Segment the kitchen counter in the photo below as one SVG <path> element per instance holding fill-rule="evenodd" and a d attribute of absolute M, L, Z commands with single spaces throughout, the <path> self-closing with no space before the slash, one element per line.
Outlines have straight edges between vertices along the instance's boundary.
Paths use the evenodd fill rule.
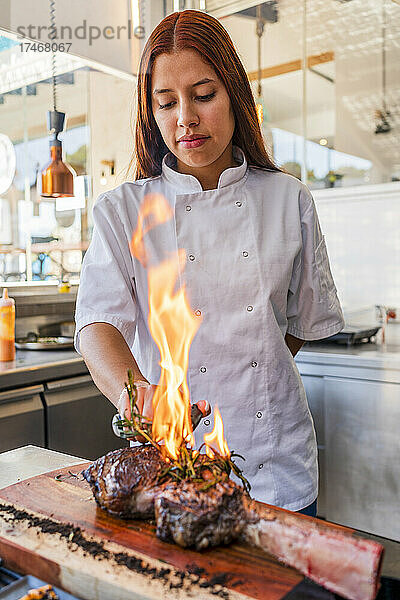
<path fill-rule="evenodd" d="M 85 459 L 56 452 L 33 446 L 26 446 L 0 454 L 0 489 L 8 486 L 28 478 L 56 469 L 79 464 L 86 461 Z M 384 538 L 367 534 L 357 531 L 358 534 L 369 539 L 373 539 L 382 544 L 385 548 L 385 553 L 382 574 L 389 577 L 400 578 L 400 543 Z"/>
<path fill-rule="evenodd" d="M 5 452 L 0 453 L 0 489 L 29 478 L 53 470 L 82 463 L 86 461 L 87 459 L 77 457 L 31 445 L 29 445 Z"/>
<path fill-rule="evenodd" d="M 73 349 L 67 350 L 16 350 L 16 360 L 7 362 L 0 362 L 0 391 L 12 388 L 40 383 L 56 379 L 88 373 L 86 366 L 81 356 Z"/>
<path fill-rule="evenodd" d="M 400 414 L 400 348 L 396 325 L 390 327 L 386 346 L 372 343 L 349 346 L 334 344 L 307 344 L 295 358 L 306 392 L 316 431 L 320 471 L 320 493 L 319 512 L 328 520 L 385 537 L 389 537 L 400 542 L 399 497 L 400 489 L 400 467 L 398 459 L 400 448 L 398 429 Z"/>
<path fill-rule="evenodd" d="M 72 455 L 94 458 L 120 446 L 122 441 L 115 436 L 109 424 L 115 413 L 113 405 L 105 398 L 94 384 L 82 357 L 72 349 L 53 350 L 40 351 L 17 351 L 16 361 L 0 364 L 0 453 L 29 444 L 45 447 Z"/>
<path fill-rule="evenodd" d="M 348 346 L 344 344 L 326 343 L 306 343 L 297 355 L 305 360 L 308 360 L 307 356 L 311 354 L 318 356 L 332 359 L 333 356 L 339 363 L 343 361 L 357 361 L 361 359 L 364 363 L 367 362 L 375 365 L 390 364 L 391 362 L 400 369 L 400 344 L 386 344 L 383 346 L 371 342 L 358 344 L 352 346 Z"/>
<path fill-rule="evenodd" d="M 306 343 L 296 357 L 296 362 L 304 364 L 325 365 L 363 370 L 372 369 L 380 380 L 383 371 L 391 372 L 392 383 L 400 383 L 400 322 L 394 321 L 385 326 L 385 344 L 379 343 L 383 332 L 379 332 L 373 342 L 362 343 L 351 346 L 331 342 L 327 343 L 323 339 L 319 342 Z M 366 329 L 379 325 L 375 320 L 374 309 L 368 309 L 348 315 L 348 321 L 355 327 Z M 337 374 L 328 371 L 326 375 Z M 352 372 L 349 376 L 353 376 Z"/>
<path fill-rule="evenodd" d="M 351 346 L 336 344 L 312 343 L 314 344 L 306 344 L 296 356 L 295 359 L 301 374 L 312 374 L 326 376 L 342 376 L 357 379 L 381 381 L 400 384 L 400 344 L 388 344 L 381 346 L 374 343 L 368 343 Z"/>

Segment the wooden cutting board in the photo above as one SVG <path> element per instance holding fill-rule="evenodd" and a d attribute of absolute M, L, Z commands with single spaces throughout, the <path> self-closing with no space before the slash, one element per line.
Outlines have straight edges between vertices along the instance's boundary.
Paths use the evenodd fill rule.
<path fill-rule="evenodd" d="M 268 555 L 257 549 L 237 543 L 199 553 L 160 541 L 155 535 L 154 526 L 146 522 L 113 518 L 96 505 L 88 484 L 81 478 L 80 473 L 88 463 L 40 475 L 0 490 L 0 555 L 8 567 L 23 573 L 30 573 L 79 597 L 91 600 L 129 600 L 149 598 L 236 599 L 281 600 L 305 578 L 295 570 L 284 566 Z M 62 537 L 58 532 L 61 523 L 70 525 L 64 528 Z M 16 513 L 14 507 L 23 509 L 23 513 Z M 76 531 L 72 527 L 79 527 L 82 531 Z"/>

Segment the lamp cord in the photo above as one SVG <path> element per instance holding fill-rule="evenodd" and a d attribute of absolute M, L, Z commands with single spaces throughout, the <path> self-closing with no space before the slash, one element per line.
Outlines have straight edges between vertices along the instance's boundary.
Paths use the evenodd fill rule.
<path fill-rule="evenodd" d="M 55 40 L 57 36 L 55 21 L 55 0 L 50 0 L 50 21 L 51 25 L 50 26 L 49 37 L 51 40 Z M 56 55 L 54 51 L 52 54 L 52 69 L 53 91 L 53 103 L 54 111 L 56 111 L 56 87 L 57 83 L 56 70 Z"/>
<path fill-rule="evenodd" d="M 261 39 L 264 32 L 264 22 L 261 15 L 261 5 L 258 5 L 256 9 L 256 18 L 257 16 L 256 25 L 256 33 L 258 37 L 258 47 L 257 45 L 258 53 L 257 51 L 258 57 L 258 84 L 257 93 L 258 97 L 261 97 L 262 91 L 261 80 L 262 76 L 261 63 Z"/>
<path fill-rule="evenodd" d="M 383 109 L 385 117 L 387 116 L 388 112 L 387 113 L 386 94 L 386 29 L 387 25 L 386 14 L 386 9 L 385 0 L 382 0 L 382 87 L 383 105 Z"/>

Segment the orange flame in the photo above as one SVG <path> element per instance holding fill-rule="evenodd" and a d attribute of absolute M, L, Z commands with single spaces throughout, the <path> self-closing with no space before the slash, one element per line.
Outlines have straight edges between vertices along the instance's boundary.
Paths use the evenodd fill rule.
<path fill-rule="evenodd" d="M 200 320 L 192 312 L 185 295 L 185 290 L 183 286 L 175 293 L 173 288 L 178 277 L 185 254 L 185 250 L 179 250 L 177 258 L 164 261 L 160 265 L 149 270 L 148 278 L 149 284 L 149 324 L 151 333 L 160 351 L 161 377 L 153 398 L 154 415 L 152 428 L 153 438 L 157 441 L 164 441 L 167 454 L 172 458 L 177 459 L 181 444 L 184 440 L 194 447 L 190 415 L 190 400 L 186 377 L 188 367 L 190 346 L 200 324 Z"/>
<path fill-rule="evenodd" d="M 190 416 L 190 400 L 186 377 L 188 367 L 190 346 L 202 320 L 192 312 L 186 297 L 184 285 L 174 292 L 177 280 L 182 273 L 186 259 L 185 251 L 181 249 L 172 256 L 155 266 L 148 266 L 149 320 L 150 332 L 160 351 L 161 376 L 153 398 L 153 417 L 152 432 L 154 440 L 162 443 L 166 458 L 177 459 L 180 447 L 184 441 L 194 447 L 194 440 Z M 139 212 L 137 228 L 132 237 L 131 252 L 147 267 L 149 258 L 145 245 L 144 237 L 150 229 L 170 219 L 174 213 L 164 196 L 153 194 L 145 197 Z"/>
<path fill-rule="evenodd" d="M 214 425 L 213 429 L 210 434 L 204 434 L 204 441 L 206 445 L 206 453 L 209 458 L 214 458 L 214 453 L 211 447 L 213 445 L 214 449 L 222 456 L 226 458 L 230 458 L 230 451 L 228 447 L 227 443 L 224 437 L 224 428 L 222 418 L 220 413 L 218 407 L 215 407 L 214 414 Z"/>
<path fill-rule="evenodd" d="M 145 242 L 145 236 L 151 229 L 170 220 L 173 216 L 173 212 L 167 200 L 161 194 L 150 194 L 145 197 L 139 210 L 137 227 L 132 237 L 130 248 L 132 253 L 148 270 L 149 317 L 148 317 L 150 332 L 160 351 L 161 375 L 153 397 L 153 416 L 152 431 L 153 439 L 161 444 L 166 459 L 177 459 L 181 445 L 185 442 L 194 447 L 194 440 L 190 415 L 190 401 L 187 377 L 190 347 L 202 320 L 192 312 L 186 296 L 184 284 L 175 292 L 176 284 L 183 272 L 186 259 L 185 250 L 180 249 L 158 264 L 149 266 L 150 258 Z M 211 446 L 223 457 L 230 457 L 230 452 L 224 436 L 223 422 L 219 410 L 215 407 L 215 419 L 213 431 L 204 437 L 206 453 L 211 459 L 215 456 Z"/>
<path fill-rule="evenodd" d="M 148 255 L 144 241 L 144 236 L 152 229 L 156 226 L 164 223 L 171 219 L 173 215 L 172 209 L 165 198 L 159 194 L 147 194 L 144 198 L 139 211 L 138 218 L 137 227 L 132 237 L 130 248 L 133 255 L 146 267 L 148 263 Z"/>

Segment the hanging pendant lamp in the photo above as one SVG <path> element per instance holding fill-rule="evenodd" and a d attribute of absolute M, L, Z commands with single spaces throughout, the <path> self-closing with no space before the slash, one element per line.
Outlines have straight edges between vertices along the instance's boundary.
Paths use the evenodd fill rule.
<path fill-rule="evenodd" d="M 382 72 L 382 109 L 375 109 L 375 134 L 386 134 L 392 131 L 391 113 L 387 105 L 386 84 L 386 40 L 387 18 L 385 0 L 382 0 L 382 50 L 381 54 Z"/>
<path fill-rule="evenodd" d="M 258 39 L 257 49 L 258 59 L 258 81 L 257 88 L 256 109 L 258 121 L 260 126 L 262 126 L 263 122 L 268 120 L 268 117 L 263 97 L 262 90 L 262 85 L 261 81 L 262 77 L 261 60 L 261 41 L 264 31 L 264 22 L 261 15 L 261 5 L 258 5 L 257 8 L 256 32 Z"/>
<path fill-rule="evenodd" d="M 56 104 L 56 83 L 55 54 L 53 52 L 52 61 L 53 95 L 53 111 L 48 111 L 47 118 L 47 123 L 50 136 L 50 161 L 44 168 L 41 173 L 42 181 L 42 186 L 41 197 L 48 198 L 71 197 L 74 195 L 73 190 L 73 172 L 70 166 L 62 161 L 62 142 L 58 138 L 59 133 L 63 131 L 65 119 L 65 113 L 57 111 Z M 56 34 L 55 21 L 55 0 L 50 0 L 50 9 L 51 27 L 53 40 Z"/>

